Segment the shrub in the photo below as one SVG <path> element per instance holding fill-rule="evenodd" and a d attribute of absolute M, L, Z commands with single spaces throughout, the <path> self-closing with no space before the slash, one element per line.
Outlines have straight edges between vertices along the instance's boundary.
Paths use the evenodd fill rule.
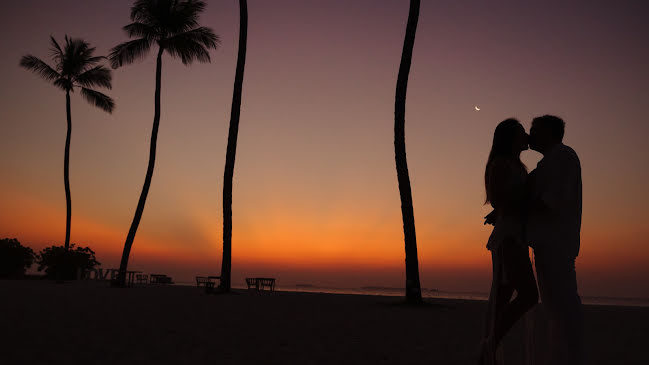
<path fill-rule="evenodd" d="M 4 238 L 0 240 L 0 278 L 15 277 L 20 277 L 24 276 L 25 272 L 32 264 L 34 260 L 34 253 L 31 248 L 21 245 L 17 239 Z"/>
<path fill-rule="evenodd" d="M 38 271 L 45 271 L 46 277 L 61 280 L 72 280 L 77 279 L 77 272 L 82 271 L 89 270 L 100 264 L 95 257 L 95 252 L 88 247 L 75 247 L 75 244 L 71 244 L 69 250 L 66 251 L 64 246 L 53 246 L 44 248 L 39 254 L 37 258 L 38 267 Z"/>

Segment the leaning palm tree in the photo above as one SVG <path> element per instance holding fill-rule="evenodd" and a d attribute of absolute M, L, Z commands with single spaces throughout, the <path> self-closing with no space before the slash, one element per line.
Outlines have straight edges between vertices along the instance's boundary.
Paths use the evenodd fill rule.
<path fill-rule="evenodd" d="M 223 199 L 223 250 L 220 289 L 225 292 L 229 291 L 231 287 L 231 253 L 232 231 L 232 197 L 233 179 L 241 105 L 243 80 L 246 55 L 248 14 L 247 13 L 247 0 L 239 0 L 240 10 L 240 24 L 238 54 L 235 77 L 231 111 L 231 115 L 226 153 L 226 160 L 224 172 Z"/>
<path fill-rule="evenodd" d="M 67 252 L 70 245 L 71 217 L 71 196 L 69 178 L 69 162 L 71 135 L 71 102 L 70 93 L 79 87 L 82 97 L 88 102 L 110 114 L 116 106 L 112 98 L 92 88 L 97 87 L 111 89 L 111 71 L 99 63 L 106 57 L 94 56 L 95 48 L 90 46 L 88 42 L 81 39 L 69 38 L 66 34 L 64 48 L 60 47 L 54 37 L 50 36 L 51 48 L 51 58 L 56 66 L 52 67 L 37 57 L 30 55 L 23 56 L 20 61 L 20 66 L 36 73 L 44 79 L 66 93 L 67 132 L 64 157 L 64 182 L 67 208 L 66 215 L 66 231 L 64 247 Z"/>
<path fill-rule="evenodd" d="M 420 5 L 420 0 L 411 0 L 402 54 L 396 87 L 395 102 L 395 117 L 394 136 L 395 158 L 399 189 L 404 232 L 406 275 L 406 302 L 416 304 L 422 301 L 419 276 L 416 236 L 411 188 L 406 157 L 405 134 L 405 107 L 408 79 L 412 58 Z"/>
<path fill-rule="evenodd" d="M 132 7 L 130 17 L 132 23 L 123 28 L 130 37 L 136 39 L 122 43 L 112 49 L 110 55 L 111 67 L 117 68 L 145 57 L 154 44 L 158 45 L 156 69 L 156 80 L 154 102 L 154 116 L 150 147 L 148 166 L 144 183 L 134 217 L 126 239 L 120 265 L 120 285 L 124 285 L 124 275 L 135 236 L 141 219 L 152 178 L 155 162 L 157 140 L 160 118 L 161 77 L 162 69 L 162 56 L 165 51 L 172 57 L 179 57 L 184 65 L 190 65 L 193 61 L 210 62 L 209 49 L 216 49 L 219 43 L 219 38 L 210 28 L 198 26 L 199 15 L 205 9 L 206 5 L 205 1 L 179 0 L 137 0 Z"/>

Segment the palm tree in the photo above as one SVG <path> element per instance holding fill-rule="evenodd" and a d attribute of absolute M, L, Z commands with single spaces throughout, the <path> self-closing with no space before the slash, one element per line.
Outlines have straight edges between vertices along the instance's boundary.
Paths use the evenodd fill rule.
<path fill-rule="evenodd" d="M 220 289 L 225 292 L 229 291 L 231 287 L 231 252 L 232 230 L 232 196 L 233 178 L 236 152 L 242 93 L 242 89 L 246 55 L 248 14 L 247 13 L 247 0 L 239 0 L 240 10 L 240 24 L 238 54 L 233 94 L 226 158 L 224 173 L 223 200 L 223 251 L 221 275 Z"/>
<path fill-rule="evenodd" d="M 130 17 L 132 23 L 123 28 L 130 38 L 137 38 L 118 45 L 111 50 L 110 57 L 111 67 L 116 68 L 145 57 L 150 49 L 154 44 L 158 45 L 156 68 L 156 81 L 154 101 L 154 116 L 150 147 L 149 159 L 146 176 L 135 214 L 126 239 L 120 265 L 120 285 L 124 285 L 124 275 L 135 236 L 141 219 L 152 178 L 155 162 L 158 128 L 159 130 L 162 60 L 162 56 L 165 51 L 172 57 L 179 57 L 184 65 L 188 65 L 195 61 L 202 62 L 210 62 L 209 49 L 216 49 L 219 43 L 219 38 L 210 28 L 197 26 L 200 13 L 204 11 L 206 5 L 205 1 L 179 0 L 137 0 L 132 7 Z"/>
<path fill-rule="evenodd" d="M 416 236 L 411 188 L 406 157 L 405 136 L 405 107 L 408 79 L 412 58 L 420 5 L 420 0 L 411 0 L 402 54 L 396 87 L 395 100 L 395 119 L 394 134 L 395 158 L 401 204 L 404 233 L 406 264 L 406 302 L 416 304 L 422 301 L 419 277 Z"/>
<path fill-rule="evenodd" d="M 93 89 L 93 87 L 111 88 L 112 75 L 109 69 L 99 64 L 105 57 L 93 55 L 96 49 L 84 40 L 69 38 L 66 34 L 64 48 L 60 47 L 54 37 L 50 36 L 51 46 L 51 58 L 55 65 L 51 68 L 47 63 L 32 55 L 24 55 L 20 61 L 20 66 L 37 74 L 47 81 L 66 93 L 67 131 L 64 158 L 64 182 L 67 208 L 66 213 L 66 233 L 64 247 L 67 252 L 70 245 L 71 215 L 71 196 L 69 178 L 69 162 L 71 135 L 71 103 L 70 94 L 76 88 L 80 88 L 81 95 L 89 103 L 109 113 L 114 110 L 115 106 L 113 99 L 102 93 Z"/>

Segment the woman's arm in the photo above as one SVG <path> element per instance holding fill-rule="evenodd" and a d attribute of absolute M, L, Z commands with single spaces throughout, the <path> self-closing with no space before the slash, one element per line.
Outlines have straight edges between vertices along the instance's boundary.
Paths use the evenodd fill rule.
<path fill-rule="evenodd" d="M 525 186 L 521 183 L 520 172 L 510 162 L 501 160 L 494 162 L 490 178 L 492 189 L 492 205 L 500 215 L 511 215 L 520 214 L 520 210 L 525 196 Z"/>

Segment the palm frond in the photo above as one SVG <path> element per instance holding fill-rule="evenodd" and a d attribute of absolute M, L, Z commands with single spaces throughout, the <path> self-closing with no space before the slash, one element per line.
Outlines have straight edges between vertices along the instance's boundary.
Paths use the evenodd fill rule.
<path fill-rule="evenodd" d="M 162 44 L 169 54 L 173 57 L 179 56 L 184 64 L 190 64 L 195 60 L 202 62 L 210 62 L 210 57 L 207 49 L 216 49 L 220 43 L 219 37 L 209 28 L 204 27 L 200 27 L 195 29 L 179 34 L 165 40 Z"/>
<path fill-rule="evenodd" d="M 207 5 L 206 1 L 198 0 L 187 0 L 183 1 L 179 1 L 175 4 L 176 12 L 184 18 L 194 20 L 198 20 L 199 15 L 204 11 Z"/>
<path fill-rule="evenodd" d="M 104 60 L 107 60 L 107 57 L 103 56 L 91 56 L 91 54 L 86 56 L 88 57 L 87 58 L 85 63 L 85 67 L 91 67 Z M 93 51 L 94 53 L 94 49 L 93 47 Z"/>
<path fill-rule="evenodd" d="M 58 71 L 61 71 L 60 67 L 63 59 L 63 51 L 54 37 L 50 35 L 50 40 L 51 46 L 50 51 L 52 59 L 56 62 Z"/>
<path fill-rule="evenodd" d="M 69 91 L 73 89 L 73 83 L 68 79 L 64 77 L 62 77 L 56 80 L 55 80 L 53 84 L 60 89 L 64 91 Z"/>
<path fill-rule="evenodd" d="M 208 52 L 204 46 L 199 43 L 192 40 L 186 40 L 179 37 L 175 37 L 166 40 L 164 44 L 164 49 L 173 57 L 180 57 L 183 64 L 187 65 L 191 64 L 195 60 L 196 60 L 202 63 L 209 63 L 211 60 Z"/>
<path fill-rule="evenodd" d="M 46 80 L 49 81 L 55 80 L 61 77 L 59 73 L 43 61 L 36 57 L 31 55 L 26 55 L 21 58 L 20 62 L 20 66 L 29 70 L 39 75 Z"/>
<path fill-rule="evenodd" d="M 82 73 L 76 77 L 74 81 L 80 85 L 84 87 L 93 87 L 97 86 L 106 88 L 111 90 L 112 86 L 111 84 L 112 78 L 111 72 L 108 68 L 101 66 L 96 66 Z"/>
<path fill-rule="evenodd" d="M 206 1 L 190 0 L 137 0 L 131 8 L 131 20 L 134 22 L 143 23 L 156 29 L 156 34 L 161 38 L 173 36 L 197 27 L 200 14 L 206 9 Z M 141 34 L 136 36 L 143 37 Z"/>
<path fill-rule="evenodd" d="M 86 101 L 95 106 L 111 114 L 115 107 L 114 100 L 108 96 L 102 93 L 88 88 L 82 87 L 81 90 L 81 94 Z"/>
<path fill-rule="evenodd" d="M 167 25 L 173 34 L 181 33 L 197 27 L 199 23 L 198 23 L 200 14 L 205 10 L 207 4 L 203 1 L 198 1 L 188 0 L 186 1 L 178 1 L 173 7 L 172 11 L 169 15 L 168 23 Z"/>
<path fill-rule="evenodd" d="M 51 49 L 58 52 L 62 54 L 62 50 L 60 46 L 56 40 L 51 34 L 50 36 L 50 40 L 52 47 Z"/>
<path fill-rule="evenodd" d="M 143 38 L 122 43 L 110 50 L 109 58 L 112 68 L 117 68 L 125 64 L 129 64 L 140 58 L 144 57 L 149 50 L 152 44 L 152 40 Z"/>
<path fill-rule="evenodd" d="M 185 32 L 172 37 L 178 39 L 186 41 L 192 41 L 202 45 L 206 48 L 211 49 L 217 49 L 221 42 L 219 36 L 215 34 L 211 28 L 205 27 L 200 27 Z"/>
<path fill-rule="evenodd" d="M 53 60 L 57 63 L 55 69 L 38 58 L 31 55 L 22 56 L 20 66 L 36 73 L 48 81 L 52 81 L 53 85 L 64 91 L 73 91 L 75 86 L 79 86 L 87 88 L 96 86 L 110 89 L 112 78 L 110 70 L 102 65 L 95 65 L 107 57 L 94 56 L 95 48 L 90 46 L 90 44 L 82 39 L 74 38 L 65 35 L 65 42 L 62 48 L 54 37 L 50 36 L 50 49 Z M 113 109 L 110 105 L 113 101 L 109 98 L 110 103 L 100 102 L 100 107 Z M 104 94 L 100 93 L 94 96 L 99 97 Z M 89 95 L 94 91 L 89 89 Z"/>
<path fill-rule="evenodd" d="M 156 8 L 165 7 L 170 7 L 170 1 L 166 1 L 161 5 L 162 1 L 148 0 L 137 0 L 131 8 L 131 12 L 130 17 L 133 22 L 141 22 L 146 24 L 150 24 L 154 23 L 156 11 Z"/>
<path fill-rule="evenodd" d="M 130 37 L 138 37 L 139 39 L 121 44 L 111 50 L 110 58 L 112 67 L 116 68 L 143 56 L 155 41 L 172 56 L 181 58 L 183 64 L 189 64 L 196 60 L 200 62 L 210 62 L 210 57 L 207 49 L 216 49 L 220 43 L 220 39 L 210 28 L 198 26 L 199 15 L 206 9 L 206 2 L 199 0 L 136 0 L 131 9 L 131 17 L 132 23 L 123 28 Z"/>
<path fill-rule="evenodd" d="M 155 28 L 151 25 L 139 22 L 135 22 L 130 24 L 123 27 L 123 30 L 127 33 L 129 37 L 134 38 L 138 38 L 155 39 L 159 38 L 159 35 Z"/>
<path fill-rule="evenodd" d="M 91 67 L 102 60 L 102 57 L 97 57 L 93 56 L 96 49 L 95 47 L 91 47 L 90 44 L 82 39 L 76 38 L 68 38 L 66 35 L 66 44 L 64 49 L 63 70 L 61 74 L 73 77 L 82 73 L 89 67 Z"/>

